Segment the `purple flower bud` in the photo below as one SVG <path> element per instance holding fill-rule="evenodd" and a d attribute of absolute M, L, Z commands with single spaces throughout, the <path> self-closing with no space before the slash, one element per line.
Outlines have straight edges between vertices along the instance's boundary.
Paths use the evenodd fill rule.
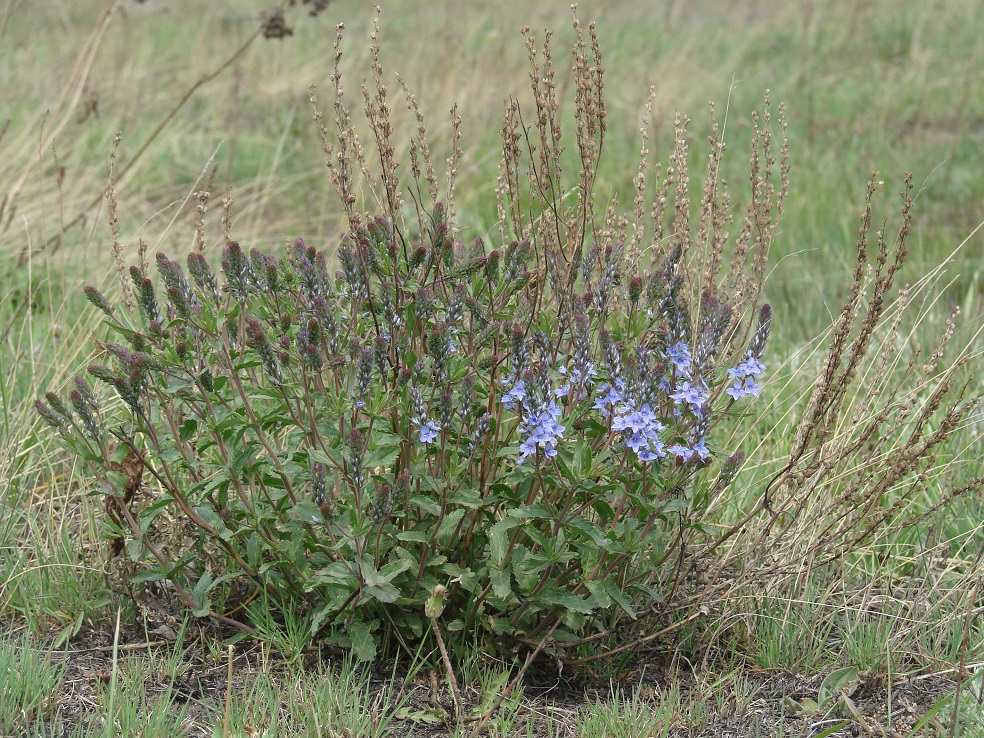
<path fill-rule="evenodd" d="M 66 422 L 71 420 L 71 413 L 58 395 L 50 391 L 45 393 L 45 397 L 53 412 L 65 420 Z"/>
<path fill-rule="evenodd" d="M 46 404 L 40 400 L 36 400 L 34 404 L 36 410 L 44 422 L 48 425 L 54 428 L 64 435 L 67 432 L 68 424 L 65 418 L 55 412 Z"/>
<path fill-rule="evenodd" d="M 764 349 L 771 330 L 772 316 L 772 310 L 770 304 L 763 304 L 760 309 L 759 313 L 758 324 L 752 338 L 749 348 L 749 354 L 757 359 L 761 359 L 764 353 Z"/>
<path fill-rule="evenodd" d="M 106 298 L 98 289 L 88 284 L 84 289 L 85 296 L 92 304 L 98 308 L 108 316 L 112 318 L 114 315 L 113 309 Z"/>
<path fill-rule="evenodd" d="M 416 270 L 426 261 L 428 252 L 427 248 L 424 246 L 418 246 L 410 256 L 408 263 L 408 267 L 410 271 Z"/>
<path fill-rule="evenodd" d="M 445 389 L 439 397 L 438 406 L 438 413 L 440 421 L 440 426 L 444 428 L 449 428 L 453 417 L 455 413 L 455 408 L 451 392 Z"/>
<path fill-rule="evenodd" d="M 222 269 L 227 281 L 229 289 L 240 302 L 245 302 L 249 293 L 249 284 L 252 279 L 252 267 L 237 241 L 230 241 L 222 251 Z"/>
<path fill-rule="evenodd" d="M 477 421 L 473 435 L 469 444 L 469 455 L 474 454 L 483 444 L 485 438 L 491 430 L 491 422 L 492 416 L 488 413 L 484 413 Z"/>
<path fill-rule="evenodd" d="M 159 274 L 163 283 L 171 305 L 177 315 L 185 319 L 189 319 L 193 309 L 197 309 L 197 299 L 185 277 L 180 265 L 176 262 L 169 260 L 163 253 L 158 252 L 156 256 L 156 262 Z"/>
<path fill-rule="evenodd" d="M 137 302 L 144 320 L 145 325 L 150 326 L 155 322 L 159 324 L 161 320 L 161 314 L 159 310 L 152 281 L 144 276 L 140 269 L 136 266 L 130 266 L 130 272 L 131 278 L 136 288 L 137 296 Z"/>
<path fill-rule="evenodd" d="M 726 459 L 722 465 L 721 471 L 719 476 L 715 483 L 711 494 L 713 495 L 722 491 L 729 487 L 737 475 L 745 459 L 745 454 L 740 448 L 736 452 Z"/>
<path fill-rule="evenodd" d="M 524 327 L 517 323 L 513 323 L 511 327 L 511 356 L 513 372 L 514 376 L 519 376 L 524 370 L 528 361 L 529 351 L 526 340 Z"/>
<path fill-rule="evenodd" d="M 331 503 L 327 480 L 326 467 L 319 462 L 314 462 L 311 467 L 310 474 L 311 495 L 312 501 L 324 510 Z"/>
<path fill-rule="evenodd" d="M 491 250 L 486 257 L 485 268 L 487 277 L 492 284 L 497 283 L 499 278 L 500 266 L 500 254 L 499 250 Z"/>
<path fill-rule="evenodd" d="M 70 399 L 76 412 L 81 419 L 86 430 L 90 437 L 98 441 L 102 434 L 97 421 L 98 409 L 97 402 L 91 388 L 82 376 L 76 375 L 74 379 L 75 388 L 70 392 Z"/>
<path fill-rule="evenodd" d="M 201 253 L 193 252 L 188 255 L 187 264 L 189 272 L 202 294 L 201 297 L 218 302 L 220 295 L 216 278 L 204 257 Z"/>
<path fill-rule="evenodd" d="M 282 384 L 282 374 L 277 356 L 258 320 L 250 317 L 247 321 L 247 344 L 256 351 L 259 356 L 265 372 L 272 383 L 276 385 Z"/>

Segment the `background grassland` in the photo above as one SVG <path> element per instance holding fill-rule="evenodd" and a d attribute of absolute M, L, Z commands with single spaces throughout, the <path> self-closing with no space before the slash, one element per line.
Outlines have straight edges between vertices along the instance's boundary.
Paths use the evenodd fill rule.
<path fill-rule="evenodd" d="M 6 0 L 0 4 L 0 389 L 1 410 L 0 616 L 41 633 L 74 633 L 86 618 L 100 619 L 107 601 L 98 547 L 97 507 L 74 491 L 85 482 L 39 429 L 30 404 L 41 391 L 64 383 L 84 360 L 99 320 L 80 295 L 87 281 L 113 291 L 111 242 L 102 195 L 115 133 L 123 132 L 116 163 L 119 227 L 131 261 L 141 240 L 179 256 L 191 248 L 197 207 L 191 192 L 213 182 L 206 227 L 211 248 L 217 250 L 222 193 L 233 192 L 233 233 L 243 245 L 272 249 L 297 236 L 328 250 L 338 243 L 345 219 L 328 184 L 308 96 L 311 81 L 327 107 L 335 22 L 345 22 L 343 81 L 352 108 L 360 107 L 359 81 L 369 72 L 370 5 L 360 0 L 336 0 L 320 17 L 290 16 L 293 37 L 252 42 L 224 71 L 195 92 L 159 133 L 154 132 L 197 81 L 219 69 L 255 31 L 264 2 Z M 767 295 L 775 310 L 772 393 L 736 432 L 757 460 L 745 472 L 748 499 L 733 499 L 721 519 L 736 518 L 783 456 L 823 335 L 845 296 L 866 180 L 873 169 L 885 183 L 874 221 L 891 235 L 904 171 L 914 171 L 918 192 L 909 260 L 898 281 L 923 285 L 901 333 L 907 351 L 932 351 L 953 308 L 963 311 L 952 344 L 968 347 L 964 373 L 981 381 L 982 234 L 970 236 L 984 218 L 984 8 L 975 0 L 929 0 L 923 3 L 767 0 L 646 3 L 630 0 L 580 2 L 578 17 L 596 22 L 605 57 L 608 128 L 597 192 L 630 208 L 645 104 L 653 87 L 650 159 L 663 162 L 672 149 L 674 110 L 690 114 L 692 169 L 698 176 L 707 157 L 708 100 L 725 123 L 725 171 L 737 207 L 744 203 L 750 116 L 766 91 L 788 107 L 792 189 L 773 255 Z M 741 647 L 761 669 L 803 671 L 855 664 L 867 669 L 944 668 L 969 656 L 964 621 L 954 613 L 972 612 L 970 657 L 981 655 L 979 606 L 968 598 L 980 569 L 984 509 L 979 491 L 913 529 L 893 530 L 868 557 L 837 571 L 841 586 L 817 578 L 772 599 L 736 591 L 734 613 L 710 631 Z M 528 65 L 519 27 L 552 28 L 560 98 L 566 106 L 571 13 L 565 1 L 396 0 L 384 4 L 381 43 L 402 154 L 416 125 L 403 104 L 393 73 L 405 79 L 425 114 L 435 162 L 450 154 L 452 106 L 463 131 L 456 203 L 463 239 L 493 233 L 502 104 L 513 95 L 529 107 Z M 931 472 L 937 490 L 951 489 L 981 473 L 980 412 L 954 438 Z M 929 591 L 918 619 L 890 591 L 857 584 L 934 573 L 939 587 Z M 822 638 L 804 637 L 810 626 L 834 613 L 843 615 Z M 878 618 L 861 618 L 873 598 L 880 599 Z M 930 491 L 918 504 L 929 510 L 937 500 Z"/>

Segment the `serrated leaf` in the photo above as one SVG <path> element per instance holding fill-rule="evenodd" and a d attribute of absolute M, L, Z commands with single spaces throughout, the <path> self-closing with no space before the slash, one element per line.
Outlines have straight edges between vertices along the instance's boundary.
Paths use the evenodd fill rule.
<path fill-rule="evenodd" d="M 162 571 L 158 569 L 140 572 L 127 578 L 127 581 L 132 584 L 140 584 L 150 582 L 160 581 L 166 578 L 166 574 Z"/>
<path fill-rule="evenodd" d="M 374 660 L 376 655 L 376 645 L 367 625 L 360 621 L 355 621 L 348 626 L 348 632 L 351 638 L 351 643 L 352 653 L 356 660 L 362 662 L 369 662 Z"/>
<path fill-rule="evenodd" d="M 232 536 L 232 531 L 228 529 L 224 522 L 211 504 L 204 504 L 194 508 L 197 514 L 211 527 L 216 531 L 223 540 L 229 540 Z"/>
<path fill-rule="evenodd" d="M 179 431 L 179 437 L 182 442 L 187 442 L 194 438 L 198 428 L 198 423 L 196 419 L 192 418 L 187 418 L 181 425 Z"/>
<path fill-rule="evenodd" d="M 449 540 L 452 533 L 456 528 L 466 512 L 462 509 L 457 509 L 448 514 L 442 522 L 435 537 L 437 541 L 442 541 Z"/>
<path fill-rule="evenodd" d="M 397 444 L 388 444 L 379 447 L 366 453 L 363 463 L 364 468 L 369 469 L 373 469 L 378 467 L 387 468 L 391 467 L 400 452 L 400 446 Z"/>
<path fill-rule="evenodd" d="M 503 570 L 494 568 L 489 571 L 493 592 L 496 597 L 503 600 L 509 600 L 512 594 L 511 587 L 511 579 L 509 570 Z"/>
<path fill-rule="evenodd" d="M 542 603 L 550 605 L 558 605 L 570 611 L 585 614 L 593 612 L 594 608 L 590 600 L 556 588 L 545 590 L 538 598 Z"/>
<path fill-rule="evenodd" d="M 522 519 L 552 519 L 553 515 L 544 503 L 535 503 L 531 505 L 520 506 L 509 510 L 508 515 L 515 518 Z"/>
<path fill-rule="evenodd" d="M 605 584 L 596 580 L 584 582 L 586 587 L 595 599 L 600 607 L 607 608 L 611 605 L 612 600 Z"/>
<path fill-rule="evenodd" d="M 193 615 L 197 617 L 204 617 L 208 615 L 210 611 L 210 601 L 207 593 L 212 589 L 213 583 L 213 578 L 208 572 L 204 572 L 192 589 L 191 594 L 194 599 L 198 602 L 200 606 L 192 609 Z"/>
<path fill-rule="evenodd" d="M 322 521 L 322 515 L 319 506 L 310 500 L 299 500 L 297 504 L 293 507 L 292 512 L 293 517 L 298 520 L 309 523 L 316 523 Z"/>
<path fill-rule="evenodd" d="M 425 543 L 430 540 L 430 534 L 422 530 L 409 530 L 397 534 L 397 539 L 403 541 Z"/>
<path fill-rule="evenodd" d="M 430 497 L 426 497 L 422 495 L 414 495 L 408 500 L 408 504 L 415 506 L 422 511 L 435 516 L 440 515 L 441 509 L 440 503 L 436 500 Z"/>
<path fill-rule="evenodd" d="M 611 598 L 615 601 L 630 618 L 634 620 L 637 618 L 637 614 L 633 608 L 630 601 L 618 587 L 611 584 L 606 590 Z"/>
<path fill-rule="evenodd" d="M 489 531 L 489 542 L 491 563 L 497 566 L 504 560 L 508 547 L 508 531 L 517 526 L 521 525 L 521 521 L 515 518 L 506 518 L 493 525 Z"/>
<path fill-rule="evenodd" d="M 391 603 L 395 601 L 400 597 L 399 592 L 396 587 L 389 583 L 366 587 L 363 591 L 363 593 L 383 603 Z"/>

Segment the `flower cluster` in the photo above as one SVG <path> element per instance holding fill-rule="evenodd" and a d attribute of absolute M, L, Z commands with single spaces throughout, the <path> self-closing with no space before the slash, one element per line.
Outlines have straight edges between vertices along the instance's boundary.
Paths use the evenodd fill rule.
<path fill-rule="evenodd" d="M 625 442 L 626 446 L 634 451 L 641 462 L 659 461 L 667 455 L 663 441 L 657 436 L 665 427 L 648 403 L 636 411 L 630 402 L 622 406 L 623 412 L 615 416 L 612 423 L 612 430 L 624 432 L 629 436 Z"/>
<path fill-rule="evenodd" d="M 744 359 L 739 365 L 728 370 L 728 378 L 732 383 L 725 391 L 735 401 L 747 396 L 757 396 L 761 388 L 755 381 L 764 373 L 766 366 L 761 360 L 766 342 L 771 329 L 772 316 L 771 305 L 765 304 L 760 308 L 758 324 Z"/>
<path fill-rule="evenodd" d="M 410 394 L 411 404 L 414 414 L 411 418 L 411 423 L 420 429 L 419 438 L 419 442 L 425 444 L 429 444 L 437 439 L 442 429 L 440 425 L 434 420 L 427 417 L 426 410 L 423 400 L 422 394 L 417 387 L 410 387 Z"/>
<path fill-rule="evenodd" d="M 558 422 L 562 413 L 555 401 L 551 399 L 548 403 L 528 412 L 524 415 L 521 427 L 521 435 L 525 438 L 520 447 L 520 455 L 517 463 L 522 463 L 526 458 L 536 453 L 538 448 L 543 450 L 545 458 L 554 458 L 557 453 L 557 443 L 566 428 Z"/>
<path fill-rule="evenodd" d="M 736 367 L 728 369 L 728 379 L 734 382 L 726 389 L 726 393 L 735 400 L 748 396 L 757 396 L 761 388 L 755 381 L 765 371 L 765 365 L 749 352 L 746 356 L 745 360 Z"/>
<path fill-rule="evenodd" d="M 696 441 L 692 436 L 690 445 L 686 446 L 680 443 L 674 444 L 667 448 L 667 453 L 680 461 L 685 462 L 695 461 L 706 462 L 710 460 L 711 456 L 710 450 L 706 447 L 706 438 L 701 437 L 696 439 Z"/>

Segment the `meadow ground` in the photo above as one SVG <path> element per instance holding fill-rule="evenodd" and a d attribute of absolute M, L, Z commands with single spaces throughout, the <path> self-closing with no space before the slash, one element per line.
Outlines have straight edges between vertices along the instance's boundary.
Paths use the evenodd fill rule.
<path fill-rule="evenodd" d="M 310 654 L 287 622 L 271 627 L 265 640 L 237 642 L 230 664 L 222 632 L 201 623 L 138 613 L 111 591 L 100 503 L 93 484 L 38 420 L 32 403 L 47 389 L 64 387 L 87 359 L 101 324 L 81 293 L 84 283 L 118 291 L 105 190 L 116 135 L 114 212 L 124 260 L 135 262 L 141 249 L 182 254 L 194 247 L 198 222 L 207 243 L 219 243 L 225 216 L 240 243 L 272 251 L 298 236 L 331 251 L 347 225 L 330 184 L 308 98 L 312 81 L 327 100 L 336 23 L 345 22 L 343 78 L 354 109 L 361 108 L 360 78 L 370 73 L 369 37 L 374 16 L 367 3 L 337 0 L 314 18 L 301 6 L 286 14 L 293 34 L 275 40 L 256 35 L 265 2 L 194 3 L 189 0 L 38 2 L 7 0 L 0 7 L 0 495 L 0 735 L 20 735 L 36 719 L 53 735 L 172 735 L 469 735 L 505 689 L 518 665 L 456 653 L 467 718 L 456 721 L 445 674 L 409 662 L 361 668 L 332 653 Z M 833 436 L 851 437 L 852 424 L 894 386 L 913 382 L 906 362 L 928 363 L 945 335 L 947 350 L 907 396 L 916 409 L 931 403 L 937 380 L 967 385 L 967 398 L 982 390 L 984 219 L 984 11 L 975 0 L 933 0 L 923 3 L 757 0 L 650 3 L 580 2 L 578 17 L 596 22 L 604 53 L 608 129 L 595 192 L 631 209 L 646 103 L 651 101 L 650 160 L 664 162 L 673 149 L 674 110 L 689 114 L 691 168 L 703 170 L 712 101 L 729 151 L 722 165 L 736 211 L 745 205 L 751 114 L 766 93 L 787 106 L 791 192 L 772 248 L 765 294 L 775 313 L 768 382 L 754 413 L 731 431 L 750 457 L 732 496 L 710 512 L 709 528 L 733 524 L 785 462 L 851 281 L 867 178 L 877 169 L 873 227 L 894 238 L 905 171 L 914 172 L 915 200 L 906 262 L 895 281 L 910 286 L 876 330 L 879 350 L 863 367 Z M 975 406 L 952 429 L 931 460 L 878 497 L 888 515 L 863 537 L 837 527 L 850 483 L 909 448 L 897 439 L 857 451 L 865 465 L 837 464 L 797 509 L 805 528 L 840 531 L 839 556 L 824 561 L 806 533 L 775 541 L 773 562 L 749 556 L 721 599 L 669 638 L 590 664 L 537 663 L 481 731 L 497 735 L 902 735 L 984 735 L 984 498 L 982 490 L 981 406 Z M 454 114 L 461 118 L 455 206 L 462 238 L 495 237 L 503 102 L 532 106 L 521 26 L 553 29 L 560 115 L 572 115 L 566 52 L 573 38 L 570 7 L 561 2 L 392 1 L 382 7 L 381 59 L 392 91 L 398 73 L 420 101 L 435 163 L 450 156 Z M 418 123 L 396 102 L 394 143 L 402 162 Z"/>

